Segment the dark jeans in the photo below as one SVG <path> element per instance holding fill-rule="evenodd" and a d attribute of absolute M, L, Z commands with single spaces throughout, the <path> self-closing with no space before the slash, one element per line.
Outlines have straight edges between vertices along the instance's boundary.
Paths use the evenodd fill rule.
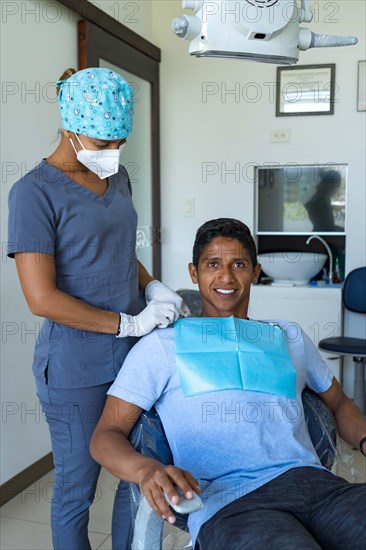
<path fill-rule="evenodd" d="M 352 484 L 329 472 L 308 467 L 292 469 L 249 494 L 240 498 L 224 507 L 202 526 L 197 539 L 196 550 L 260 550 L 264 549 L 279 550 L 311 550 L 315 549 L 334 550 L 364 550 L 366 546 L 366 484 Z"/>

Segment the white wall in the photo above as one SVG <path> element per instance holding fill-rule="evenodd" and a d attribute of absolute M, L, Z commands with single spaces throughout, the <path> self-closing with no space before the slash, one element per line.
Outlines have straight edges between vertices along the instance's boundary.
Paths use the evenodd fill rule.
<path fill-rule="evenodd" d="M 59 125 L 59 113 L 54 88 L 51 83 L 56 82 L 66 67 L 77 65 L 77 40 L 76 23 L 73 14 L 60 5 L 56 8 L 55 3 L 30 1 L 9 3 L 8 12 L 3 11 L 1 34 L 2 121 L 1 130 L 2 157 L 1 213 L 2 251 L 1 309 L 2 313 L 1 380 L 2 414 L 2 431 L 1 435 L 2 451 L 1 482 L 5 481 L 49 452 L 50 445 L 47 425 L 44 421 L 35 394 L 35 386 L 31 370 L 35 337 L 34 330 L 41 320 L 30 314 L 20 289 L 14 261 L 6 258 L 5 245 L 7 238 L 7 195 L 13 183 L 55 148 L 57 141 L 57 129 Z"/>

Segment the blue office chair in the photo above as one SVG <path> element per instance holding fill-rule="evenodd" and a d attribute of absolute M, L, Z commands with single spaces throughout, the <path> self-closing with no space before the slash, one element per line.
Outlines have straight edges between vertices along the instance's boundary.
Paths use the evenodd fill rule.
<path fill-rule="evenodd" d="M 355 368 L 354 389 L 354 401 L 363 413 L 366 414 L 365 377 L 366 349 L 366 339 L 343 336 L 332 337 L 321 340 L 318 345 L 320 349 L 328 352 L 346 356 L 353 356 Z M 345 309 L 362 315 L 366 314 L 366 267 L 361 267 L 350 272 L 345 279 L 342 291 L 342 302 Z"/>
<path fill-rule="evenodd" d="M 305 418 L 314 447 L 322 464 L 330 470 L 333 464 L 336 453 L 336 424 L 332 412 L 322 399 L 310 389 L 305 389 L 302 394 Z M 145 498 L 141 496 L 139 485 L 130 484 L 130 492 L 132 512 L 132 517 L 135 518 L 133 538 L 131 545 L 131 550 L 160 550 L 163 538 L 163 532 L 164 520 L 155 514 Z M 130 435 L 130 442 L 138 451 L 157 460 L 166 465 L 173 464 L 173 457 L 159 416 L 155 409 L 148 412 L 143 412 Z M 201 311 L 201 302 L 199 292 L 194 290 L 184 289 L 178 291 L 191 311 L 192 315 L 199 315 Z M 174 526 L 187 531 L 187 516 L 175 513 L 177 520 Z"/>

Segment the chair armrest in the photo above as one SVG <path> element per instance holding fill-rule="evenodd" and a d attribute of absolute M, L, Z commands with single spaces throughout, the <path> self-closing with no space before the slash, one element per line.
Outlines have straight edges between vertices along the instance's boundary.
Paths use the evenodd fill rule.
<path fill-rule="evenodd" d="M 154 407 L 151 410 L 142 412 L 129 437 L 130 443 L 138 452 L 155 459 L 165 465 L 171 465 L 174 463 L 170 447 L 160 418 Z M 140 501 L 142 497 L 139 486 L 131 483 L 130 485 L 132 516 L 133 519 L 139 511 Z M 175 512 L 176 520 L 175 526 L 183 530 L 187 529 L 187 524 L 188 516 Z M 144 514 L 148 517 L 146 510 L 143 510 Z M 144 507 L 149 507 L 147 501 Z"/>
<path fill-rule="evenodd" d="M 330 470 L 332 467 L 336 453 L 336 423 L 332 412 L 328 406 L 315 392 L 308 388 L 302 391 L 302 400 L 304 408 L 304 414 L 310 436 L 315 449 L 320 460 L 323 466 Z"/>
<path fill-rule="evenodd" d="M 164 519 L 156 514 L 152 509 L 146 498 L 143 496 L 139 505 L 135 520 L 133 539 L 131 545 L 131 550 L 160 550 L 164 523 Z"/>

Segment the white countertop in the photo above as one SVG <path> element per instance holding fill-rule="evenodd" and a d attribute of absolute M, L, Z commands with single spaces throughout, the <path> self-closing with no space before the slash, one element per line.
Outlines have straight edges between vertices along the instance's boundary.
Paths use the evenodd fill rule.
<path fill-rule="evenodd" d="M 263 284 L 259 283 L 253 287 L 257 288 L 265 288 L 272 289 L 276 288 L 276 289 L 280 288 L 291 289 L 309 289 L 320 290 L 318 289 L 325 290 L 337 290 L 342 289 L 343 283 L 334 284 L 316 285 L 309 284 L 307 285 L 297 285 L 282 283 L 284 284 L 278 283 L 271 283 Z"/>

